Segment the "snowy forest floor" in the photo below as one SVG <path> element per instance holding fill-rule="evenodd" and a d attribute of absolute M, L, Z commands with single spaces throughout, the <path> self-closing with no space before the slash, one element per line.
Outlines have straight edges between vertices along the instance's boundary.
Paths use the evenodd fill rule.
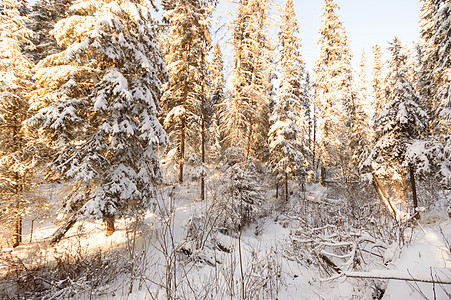
<path fill-rule="evenodd" d="M 303 193 L 293 185 L 289 204 L 275 198 L 274 190 L 267 184 L 261 189 L 265 200 L 254 219 L 232 231 L 221 221 L 230 211 L 215 204 L 215 175 L 206 183 L 209 188 L 206 202 L 198 201 L 198 183 L 192 182 L 167 187 L 159 196 L 155 208 L 139 218 L 120 219 L 116 221 L 116 233 L 106 238 L 104 224 L 100 221 L 81 221 L 76 223 L 60 243 L 53 247 L 48 247 L 48 238 L 58 227 L 50 222 L 39 225 L 34 231 L 32 242 L 29 235 L 24 237 L 22 245 L 16 248 L 2 248 L 0 259 L 0 299 L 276 299 L 450 299 L 451 284 L 427 282 L 451 282 L 451 222 L 443 208 L 451 195 L 442 191 L 435 205 L 422 214 L 421 220 L 406 224 L 394 222 L 381 208 L 376 198 L 363 191 L 368 196 L 351 200 L 335 187 L 324 188 L 316 184 L 308 185 Z M 395 279 L 417 279 L 425 282 L 399 280 Z M 353 277 L 370 277 L 365 279 Z"/>

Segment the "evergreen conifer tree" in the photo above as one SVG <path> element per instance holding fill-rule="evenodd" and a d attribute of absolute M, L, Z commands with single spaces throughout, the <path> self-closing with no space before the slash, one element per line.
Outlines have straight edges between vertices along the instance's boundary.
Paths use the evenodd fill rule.
<path fill-rule="evenodd" d="M 308 133 L 308 146 L 312 154 L 313 150 L 313 144 L 315 143 L 314 132 L 315 131 L 314 127 L 315 125 L 312 107 L 312 102 L 313 98 L 312 91 L 312 85 L 309 72 L 305 72 L 302 85 L 302 89 L 301 102 L 304 109 L 305 119 L 307 121 Z M 313 166 L 313 155 L 311 165 Z"/>
<path fill-rule="evenodd" d="M 349 168 L 351 172 L 350 177 L 359 178 L 358 169 L 363 160 L 369 153 L 369 147 L 372 133 L 370 124 L 369 111 L 369 99 L 368 84 L 366 76 L 366 58 L 364 50 L 361 59 L 359 72 L 355 88 L 355 91 L 351 99 L 353 110 L 352 108 L 352 113 L 349 117 L 352 125 L 350 129 L 349 145 L 348 146 L 351 156 L 350 164 Z"/>
<path fill-rule="evenodd" d="M 305 67 L 300 53 L 301 41 L 297 35 L 299 28 L 297 24 L 296 17 L 292 0 L 288 0 L 282 18 L 280 41 L 282 46 L 281 61 L 281 79 L 280 98 L 278 103 L 274 107 L 270 120 L 272 123 L 269 133 L 270 164 L 277 178 L 282 177 L 285 182 L 285 200 L 288 201 L 288 180 L 296 171 L 299 173 L 305 173 L 305 159 L 304 155 L 308 150 L 307 124 L 300 98 L 304 96 L 301 93 L 301 73 Z"/>
<path fill-rule="evenodd" d="M 373 45 L 373 53 L 374 57 L 373 62 L 372 86 L 373 98 L 373 108 L 374 114 L 372 119 L 373 121 L 373 125 L 375 125 L 375 120 L 380 114 L 385 107 L 387 103 L 385 89 L 384 78 L 385 80 L 384 68 L 384 64 L 382 61 L 382 53 L 380 45 Z"/>
<path fill-rule="evenodd" d="M 380 175 L 403 182 L 409 172 L 412 188 L 415 181 L 414 176 L 414 166 L 409 161 L 406 156 L 407 150 L 414 142 L 423 138 L 427 128 L 427 115 L 419 105 L 420 99 L 412 84 L 408 79 L 407 55 L 403 52 L 401 44 L 398 38 L 395 38 L 390 47 L 391 56 L 387 81 L 388 81 L 388 97 L 389 103 L 381 113 L 376 121 L 377 129 L 377 141 L 369 157 L 366 161 L 364 165 L 371 166 L 376 175 Z M 414 207 L 417 207 L 416 199 L 414 199 Z M 413 188 L 414 196 L 417 191 Z"/>
<path fill-rule="evenodd" d="M 29 105 L 27 95 L 31 88 L 31 74 L 32 62 L 23 54 L 22 49 L 28 46 L 32 48 L 31 38 L 32 32 L 25 27 L 29 19 L 21 13 L 23 2 L 15 0 L 4 0 L 2 4 L 2 10 L 0 14 L 0 138 L 2 142 L 0 146 L 0 201 L 1 221 L 12 227 L 12 247 L 18 246 L 22 239 L 22 218 L 30 208 L 35 204 L 30 196 L 33 188 L 36 162 L 30 143 L 30 136 L 24 123 L 28 116 Z"/>
<path fill-rule="evenodd" d="M 72 0 L 38 0 L 32 7 L 31 12 L 29 16 L 31 20 L 29 27 L 33 32 L 32 40 L 35 46 L 35 47 L 25 53 L 36 63 L 37 63 L 46 56 L 60 52 L 64 49 L 62 45 L 58 45 L 54 36 L 50 34 L 50 32 L 58 21 L 66 17 L 69 12 L 69 8 L 74 1 Z"/>
<path fill-rule="evenodd" d="M 450 140 L 451 112 L 451 78 L 450 74 L 451 70 L 451 48 L 449 44 L 451 37 L 451 8 L 448 0 L 423 0 L 421 19 L 420 23 L 421 27 L 422 48 L 421 65 L 418 85 L 420 93 L 424 100 L 428 102 L 429 114 L 432 120 L 432 131 L 441 141 Z"/>
<path fill-rule="evenodd" d="M 350 156 L 347 150 L 349 134 L 349 128 L 353 127 L 349 121 L 349 117 L 352 113 L 352 73 L 351 62 L 352 56 L 347 37 L 343 24 L 339 19 L 336 12 L 340 7 L 332 0 L 325 0 L 324 10 L 320 32 L 320 37 L 318 42 L 320 54 L 315 66 L 316 80 L 315 84 L 316 92 L 316 100 L 320 109 L 321 115 L 320 121 L 321 143 L 321 160 L 324 167 L 338 167 L 342 176 L 347 177 L 349 161 Z M 324 181 L 324 172 L 322 172 L 321 180 Z"/>
<path fill-rule="evenodd" d="M 211 12 L 211 7 L 204 5 L 202 1 L 196 0 L 179 0 L 173 3 L 173 9 L 166 12 L 165 17 L 170 23 L 167 34 L 168 40 L 165 46 L 166 50 L 165 59 L 167 63 L 170 76 L 169 81 L 164 88 L 165 92 L 162 101 L 163 112 L 165 116 L 164 125 L 167 130 L 172 143 L 176 147 L 179 170 L 178 182 L 183 182 L 183 171 L 187 145 L 193 150 L 204 148 L 205 128 L 206 102 L 208 98 L 208 67 L 206 58 L 210 44 L 209 24 L 208 17 Z M 201 129 L 203 136 L 198 136 Z"/>
<path fill-rule="evenodd" d="M 64 199 L 63 207 L 64 213 L 104 219 L 107 224 L 107 235 L 114 233 L 114 219 L 147 207 L 153 201 L 161 174 L 157 150 L 158 145 L 166 143 L 167 137 L 157 118 L 161 87 L 166 75 L 165 67 L 158 40 L 159 34 L 158 25 L 152 14 L 150 2 L 137 0 L 107 1 L 89 1 L 77 0 L 71 8 L 72 14 L 58 22 L 51 32 L 64 51 L 48 56 L 38 64 L 35 77 L 37 88 L 32 97 L 32 106 L 38 113 L 28 122 L 39 129 L 48 144 L 56 150 L 52 168 L 71 184 L 71 190 Z"/>
<path fill-rule="evenodd" d="M 270 81 L 274 67 L 272 60 L 272 53 L 268 38 L 268 13 L 270 0 L 259 1 L 255 0 L 240 0 L 238 10 L 238 15 L 235 22 L 233 45 L 235 50 L 234 67 L 232 81 L 232 93 L 225 120 L 228 134 L 229 144 L 244 148 L 246 158 L 253 153 L 261 157 L 265 149 L 258 142 L 267 141 L 269 108 L 271 99 L 270 94 L 271 85 Z"/>
<path fill-rule="evenodd" d="M 210 64 L 211 81 L 210 98 L 208 109 L 209 109 L 208 115 L 210 116 L 208 124 L 210 129 L 211 145 L 211 158 L 220 159 L 225 147 L 224 138 L 225 140 L 225 135 L 223 122 L 224 110 L 226 106 L 225 87 L 225 81 L 223 72 L 224 66 L 224 62 L 220 46 L 217 44 L 213 47 L 212 60 Z"/>

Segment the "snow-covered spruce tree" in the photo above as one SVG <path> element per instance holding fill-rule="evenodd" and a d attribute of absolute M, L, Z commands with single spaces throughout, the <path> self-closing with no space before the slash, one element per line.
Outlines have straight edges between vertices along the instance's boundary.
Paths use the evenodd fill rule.
<path fill-rule="evenodd" d="M 311 110 L 311 89 L 310 76 L 305 69 L 305 64 L 300 51 L 302 46 L 301 40 L 299 36 L 299 27 L 297 23 L 297 18 L 294 9 L 294 5 L 292 0 L 287 0 L 285 8 L 281 17 L 281 28 L 279 44 L 281 48 L 281 57 L 280 64 L 282 77 L 280 84 L 280 88 L 288 87 L 282 94 L 288 92 L 298 99 L 300 105 L 302 118 L 298 119 L 297 125 L 305 131 L 303 136 L 299 138 L 306 147 L 310 147 L 312 127 Z"/>
<path fill-rule="evenodd" d="M 437 107 L 440 101 L 437 96 L 436 78 L 434 78 L 435 65 L 438 59 L 437 46 L 435 39 L 435 17 L 440 5 L 440 1 L 432 0 L 423 0 L 422 3 L 420 19 L 420 31 L 421 35 L 420 44 L 420 65 L 418 79 L 417 88 L 422 98 L 426 101 L 425 106 L 430 119 L 433 120 L 434 111 Z"/>
<path fill-rule="evenodd" d="M 36 89 L 32 97 L 32 104 L 37 113 L 29 122 L 38 129 L 48 143 L 56 152 L 52 167 L 72 186 L 63 203 L 64 213 L 75 215 L 71 220 L 81 215 L 104 219 L 107 224 L 107 235 L 113 234 L 115 218 L 147 208 L 154 199 L 156 186 L 161 176 L 157 150 L 158 145 L 166 143 L 167 137 L 157 118 L 162 81 L 166 78 L 166 69 L 158 42 L 159 30 L 149 2 L 136 0 L 108 1 L 87 1 L 79 0 L 71 7 L 72 15 L 59 21 L 51 32 L 61 46 L 66 47 L 64 51 L 47 57 L 38 64 L 36 72 Z"/>
<path fill-rule="evenodd" d="M 451 5 L 448 0 L 423 0 L 421 19 L 420 23 L 421 29 L 422 58 L 421 62 L 420 75 L 418 86 L 422 96 L 430 102 L 428 106 L 430 110 L 429 114 L 432 120 L 432 131 L 443 143 L 446 140 L 450 141 L 451 113 L 451 48 L 449 42 L 451 38 Z M 451 147 L 450 143 L 447 147 Z"/>
<path fill-rule="evenodd" d="M 309 72 L 305 72 L 302 84 L 302 90 L 301 103 L 304 109 L 305 118 L 307 122 L 308 130 L 308 146 L 310 150 L 311 154 L 311 167 L 314 163 L 313 150 L 313 145 L 316 141 L 314 135 L 315 131 L 314 127 L 315 125 L 314 110 L 312 105 L 314 105 L 313 100 L 312 90 L 313 90 Z"/>
<path fill-rule="evenodd" d="M 451 187 L 451 136 L 450 132 L 451 122 L 451 76 L 450 47 L 448 42 L 451 35 L 451 7 L 448 1 L 436 0 L 425 0 L 422 5 L 421 26 L 421 40 L 418 49 L 418 55 L 420 59 L 419 70 L 416 75 L 417 87 L 422 99 L 422 104 L 429 116 L 429 123 L 430 129 L 427 133 L 427 139 L 417 140 L 408 148 L 406 156 L 410 163 L 415 165 L 415 173 L 419 179 L 428 181 L 446 188 Z"/>
<path fill-rule="evenodd" d="M 304 96 L 300 92 L 302 86 L 300 81 L 304 65 L 300 52 L 301 42 L 297 34 L 299 30 L 297 23 L 292 0 L 288 0 L 282 18 L 280 41 L 282 47 L 281 54 L 281 84 L 279 101 L 275 106 L 270 117 L 271 125 L 268 138 L 270 153 L 270 165 L 276 177 L 276 185 L 278 190 L 279 180 L 283 178 L 285 186 L 285 200 L 288 201 L 288 179 L 297 173 L 301 175 L 305 175 L 305 162 L 306 158 L 304 155 L 308 150 L 307 122 L 305 119 L 304 110 L 301 104 L 300 97 Z"/>
<path fill-rule="evenodd" d="M 54 36 L 50 34 L 50 32 L 58 21 L 67 16 L 69 8 L 74 1 L 72 0 L 40 0 L 33 4 L 30 16 L 31 21 L 28 27 L 33 31 L 32 40 L 35 46 L 35 48 L 25 53 L 35 62 L 33 63 L 37 63 L 42 59 L 51 54 L 59 53 L 64 49 L 58 45 Z"/>
<path fill-rule="evenodd" d="M 187 149 L 196 152 L 205 146 L 205 139 L 199 142 L 205 135 L 205 103 L 208 99 L 208 65 L 206 59 L 211 41 L 209 32 L 210 24 L 208 19 L 212 8 L 202 1 L 196 0 L 178 0 L 172 3 L 172 9 L 166 12 L 165 17 L 170 22 L 167 32 L 167 36 L 165 60 L 168 66 L 170 77 L 169 81 L 165 86 L 162 101 L 163 114 L 165 114 L 164 125 L 169 135 L 172 144 L 174 148 L 171 153 L 176 151 L 179 168 L 178 180 L 183 183 L 183 169 Z M 203 135 L 198 135 L 200 130 Z"/>
<path fill-rule="evenodd" d="M 307 164 L 306 157 L 309 151 L 307 147 L 307 141 L 306 126 L 305 121 L 303 129 L 299 127 L 300 120 L 305 120 L 301 106 L 297 98 L 290 93 L 289 85 L 280 89 L 281 98 L 274 108 L 270 120 L 272 123 L 269 133 L 270 166 L 276 176 L 277 184 L 277 189 L 280 181 L 283 180 L 285 187 L 284 192 L 286 201 L 288 201 L 288 179 L 295 175 L 302 176 L 306 175 Z"/>
<path fill-rule="evenodd" d="M 210 64 L 210 71 L 211 83 L 210 96 L 209 109 L 210 111 L 209 115 L 213 115 L 219 110 L 218 106 L 224 102 L 225 94 L 225 81 L 223 72 L 224 70 L 224 63 L 223 56 L 220 45 L 216 44 L 213 48 L 212 55 L 212 60 Z"/>
<path fill-rule="evenodd" d="M 348 129 L 353 127 L 349 122 L 348 115 L 352 109 L 352 71 L 351 62 L 352 56 L 347 37 L 343 24 L 339 19 L 336 12 L 340 7 L 332 0 L 325 0 L 324 12 L 322 16 L 322 25 L 319 31 L 320 35 L 318 43 L 319 47 L 319 58 L 316 63 L 315 69 L 316 79 L 315 85 L 316 89 L 316 100 L 320 109 L 320 120 L 321 122 L 319 127 L 321 136 L 321 161 L 324 168 L 332 168 L 337 167 L 342 176 L 346 178 L 348 175 L 349 159 L 350 155 L 347 147 L 348 143 Z M 323 183 L 325 178 L 324 171 L 321 177 Z"/>
<path fill-rule="evenodd" d="M 406 158 L 407 149 L 416 141 L 422 139 L 427 128 L 427 115 L 418 104 L 420 99 L 412 84 L 407 78 L 407 74 L 408 70 L 406 64 L 407 56 L 403 51 L 401 44 L 397 37 L 390 45 L 391 58 L 389 62 L 389 69 L 387 81 L 388 85 L 388 99 L 389 103 L 377 118 L 376 123 L 376 143 L 367 159 L 363 165 L 373 171 L 375 175 L 380 176 L 400 182 L 407 178 L 407 172 L 410 176 L 410 181 L 414 198 L 414 208 L 417 208 L 416 197 L 414 170 L 415 166 Z"/>
<path fill-rule="evenodd" d="M 272 49 L 268 39 L 268 12 L 270 4 L 269 0 L 260 1 L 254 0 L 240 0 L 238 4 L 238 15 L 234 24 L 234 33 L 233 44 L 235 52 L 231 97 L 225 118 L 226 127 L 229 145 L 241 147 L 245 150 L 245 156 L 254 155 L 261 156 L 265 151 L 264 146 L 257 149 L 259 142 L 267 141 L 267 135 L 269 127 L 268 113 L 270 102 L 270 77 L 274 68 L 272 61 Z"/>
<path fill-rule="evenodd" d="M 210 117 L 207 123 L 210 130 L 210 140 L 211 149 L 210 154 L 211 158 L 218 160 L 220 159 L 225 147 L 224 141 L 225 137 L 224 129 L 222 118 L 223 120 L 224 109 L 226 105 L 225 88 L 225 82 L 223 70 L 224 70 L 224 62 L 222 53 L 219 44 L 217 44 L 213 47 L 212 60 L 210 63 L 210 75 L 211 79 L 210 98 L 208 109 L 208 114 Z"/>
<path fill-rule="evenodd" d="M 363 50 L 361 56 L 357 77 L 357 80 L 355 85 L 355 89 L 357 97 L 363 101 L 362 106 L 363 104 L 363 109 L 368 116 L 371 109 L 370 108 L 370 84 L 368 80 L 368 68 L 366 54 L 365 50 Z"/>
<path fill-rule="evenodd" d="M 382 53 L 380 45 L 373 45 L 373 69 L 372 84 L 373 106 L 372 104 L 374 114 L 372 119 L 373 123 L 373 130 L 375 130 L 375 120 L 380 114 L 387 104 L 385 89 L 385 85 L 384 83 L 385 79 L 384 64 L 382 60 Z"/>
<path fill-rule="evenodd" d="M 33 33 L 24 26 L 30 19 L 21 15 L 20 10 L 23 4 L 16 0 L 4 0 L 2 4 L 2 10 L 0 14 L 0 138 L 2 142 L 0 146 L 0 222 L 12 227 L 12 247 L 18 246 L 22 239 L 22 218 L 34 204 L 30 194 L 34 184 L 34 176 L 36 162 L 33 151 L 29 145 L 30 137 L 23 122 L 27 119 L 29 106 L 27 96 L 31 86 L 31 69 L 33 64 L 22 52 L 22 47 L 32 45 L 29 39 Z"/>
<path fill-rule="evenodd" d="M 370 151 L 369 147 L 372 134 L 369 113 L 369 101 L 368 82 L 366 78 L 366 60 L 365 51 L 362 54 L 359 71 L 355 88 L 355 90 L 351 99 L 352 107 L 352 111 L 349 116 L 352 126 L 350 129 L 349 143 L 348 147 L 351 154 L 349 169 L 353 172 L 348 175 L 355 179 L 359 178 L 358 167 L 368 155 Z"/>

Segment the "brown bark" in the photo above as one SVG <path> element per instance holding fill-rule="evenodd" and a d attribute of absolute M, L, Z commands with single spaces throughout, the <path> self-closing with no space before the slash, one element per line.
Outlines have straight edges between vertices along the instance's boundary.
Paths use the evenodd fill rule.
<path fill-rule="evenodd" d="M 180 144 L 179 155 L 179 174 L 178 178 L 180 183 L 183 183 L 183 173 L 184 163 L 185 143 L 185 119 L 186 118 L 182 117 L 181 124 Z"/>
<path fill-rule="evenodd" d="M 35 219 L 34 218 L 31 222 L 30 235 L 30 241 L 29 241 L 31 244 L 33 236 L 34 224 Z"/>
<path fill-rule="evenodd" d="M 342 272 L 342 270 L 328 257 L 322 253 L 319 253 L 318 256 L 330 267 L 336 272 L 339 274 L 343 273 Z"/>
<path fill-rule="evenodd" d="M 115 232 L 115 228 L 114 226 L 115 220 L 114 216 L 108 216 L 106 219 L 106 236 L 110 236 Z"/>
<path fill-rule="evenodd" d="M 183 183 L 183 170 L 184 166 L 185 148 L 185 133 L 186 121 L 185 116 L 182 116 L 181 120 L 180 131 L 180 135 L 179 156 L 179 174 L 178 178 L 180 183 Z M 183 100 L 183 105 L 186 110 L 186 104 L 188 96 L 188 83 L 186 79 L 184 87 Z"/>
<path fill-rule="evenodd" d="M 279 182 L 276 178 L 276 197 L 275 195 L 276 199 L 278 199 L 279 195 Z"/>
<path fill-rule="evenodd" d="M 413 200 L 414 214 L 415 218 L 419 219 L 420 217 L 419 213 L 417 211 L 418 205 L 418 201 L 417 197 L 415 180 L 414 173 L 414 168 L 412 164 L 409 164 L 410 182 L 412 193 Z"/>
<path fill-rule="evenodd" d="M 245 157 L 248 158 L 250 154 L 251 146 L 250 147 L 251 143 L 252 129 L 252 122 L 250 122 L 249 127 L 247 141 L 246 152 Z"/>
<path fill-rule="evenodd" d="M 316 167 L 316 124 L 316 107 L 314 102 L 313 107 L 313 136 L 312 155 L 312 166 L 315 171 L 317 170 Z M 315 177 L 316 179 L 316 176 Z"/>
<path fill-rule="evenodd" d="M 12 240 L 13 248 L 17 247 L 22 241 L 22 222 L 21 209 L 20 204 L 19 195 L 21 191 L 21 187 L 19 184 L 20 180 L 20 176 L 17 172 L 14 174 L 14 178 L 17 183 L 14 188 L 14 192 L 16 201 L 16 213 L 15 211 L 16 217 L 13 227 Z"/>
<path fill-rule="evenodd" d="M 202 83 L 201 98 L 202 101 L 201 106 L 202 121 L 201 138 L 201 157 L 202 167 L 204 166 L 205 162 L 205 131 L 206 127 L 205 122 L 205 103 L 204 90 L 204 86 Z M 202 171 L 201 180 L 201 201 L 205 201 L 205 176 L 203 172 Z M 202 61 L 204 61 L 204 53 L 202 53 Z"/>
<path fill-rule="evenodd" d="M 201 201 L 204 201 L 205 199 L 205 182 L 204 175 L 202 175 L 201 178 Z"/>
<path fill-rule="evenodd" d="M 320 180 L 321 186 L 325 186 L 326 184 L 326 170 L 324 166 L 321 166 L 320 175 Z"/>
<path fill-rule="evenodd" d="M 372 177 L 373 175 L 373 183 L 376 190 L 383 201 L 386 207 L 395 219 L 396 219 L 396 209 L 392 204 L 389 198 L 389 196 L 382 184 L 376 175 L 373 172 Z"/>
<path fill-rule="evenodd" d="M 50 246 L 51 246 L 59 242 L 68 230 L 76 223 L 77 219 L 77 214 L 76 214 L 71 217 L 60 227 L 57 230 L 52 236 L 52 238 L 50 242 Z"/>
<path fill-rule="evenodd" d="M 288 173 L 286 170 L 285 175 L 285 200 L 288 204 L 289 199 L 288 188 Z"/>
<path fill-rule="evenodd" d="M 20 214 L 18 214 L 14 223 L 13 232 L 13 248 L 17 247 L 22 241 L 22 218 Z"/>

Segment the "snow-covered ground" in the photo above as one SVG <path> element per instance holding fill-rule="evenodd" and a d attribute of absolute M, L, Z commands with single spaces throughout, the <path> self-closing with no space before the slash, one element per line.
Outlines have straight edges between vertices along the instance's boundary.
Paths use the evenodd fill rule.
<path fill-rule="evenodd" d="M 451 241 L 451 223 L 448 219 L 439 223 L 422 226 L 418 226 L 417 230 L 412 235 L 412 242 L 408 247 L 404 248 L 399 258 L 389 265 L 389 268 L 407 276 L 408 279 L 411 276 L 416 278 L 428 280 L 441 279 L 451 282 L 451 250 L 449 242 Z M 387 287 L 386 293 L 383 299 L 389 300 L 408 299 L 449 299 L 451 292 L 451 285 L 445 285 L 416 282 L 410 282 L 395 280 L 390 280 Z"/>
<path fill-rule="evenodd" d="M 261 219 L 243 228 L 241 233 L 228 234 L 214 227 L 210 215 L 211 201 L 197 202 L 197 183 L 175 187 L 161 197 L 174 202 L 164 201 L 167 206 L 158 208 L 163 214 L 148 212 L 143 218 L 139 225 L 135 227 L 134 218 L 117 220 L 115 234 L 106 237 L 104 225 L 101 221 L 85 221 L 76 223 L 57 246 L 48 248 L 48 238 L 58 227 L 48 222 L 40 225 L 34 230 L 33 241 L 29 243 L 29 236 L 24 236 L 24 244 L 14 249 L 2 248 L 2 257 L 9 255 L 19 257 L 25 264 L 44 256 L 47 264 L 62 258 L 64 253 L 80 254 L 88 257 L 100 252 L 107 253 L 119 249 L 122 254 L 114 257 L 126 261 L 123 268 L 111 269 L 112 273 L 122 270 L 100 287 L 89 288 L 89 280 L 77 282 L 78 287 L 72 289 L 73 297 L 90 299 L 94 294 L 96 299 L 166 299 L 168 286 L 172 292 L 170 296 L 182 299 L 310 299 L 380 299 L 376 289 L 386 290 L 382 299 L 390 300 L 411 299 L 449 299 L 451 284 L 436 284 L 383 278 L 391 277 L 441 280 L 451 282 L 451 257 L 450 252 L 451 222 L 443 212 L 436 212 L 425 215 L 418 225 L 404 231 L 403 248 L 398 241 L 388 245 L 380 241 L 372 241 L 362 233 L 353 233 L 356 237 L 355 243 L 346 248 L 345 234 L 340 238 L 343 245 L 333 242 L 340 240 L 333 234 L 319 237 L 318 252 L 329 255 L 332 261 L 348 275 L 374 278 L 365 279 L 349 278 L 311 259 L 317 253 L 314 246 L 306 247 L 312 253 L 306 253 L 295 249 L 293 242 L 310 243 L 295 234 L 301 222 L 293 216 L 292 209 L 301 205 L 301 196 L 292 197 L 291 202 L 285 209 L 268 211 Z M 312 186 L 308 191 L 306 199 L 314 203 L 328 201 L 324 187 Z M 186 233 L 193 226 L 190 221 L 194 215 L 200 223 L 211 223 L 211 230 L 206 226 L 200 229 L 195 237 Z M 4 274 L 8 270 L 7 259 L 1 259 L 0 271 Z M 336 248 L 352 249 L 340 256 Z M 269 199 L 266 205 L 274 208 L 274 199 Z"/>

